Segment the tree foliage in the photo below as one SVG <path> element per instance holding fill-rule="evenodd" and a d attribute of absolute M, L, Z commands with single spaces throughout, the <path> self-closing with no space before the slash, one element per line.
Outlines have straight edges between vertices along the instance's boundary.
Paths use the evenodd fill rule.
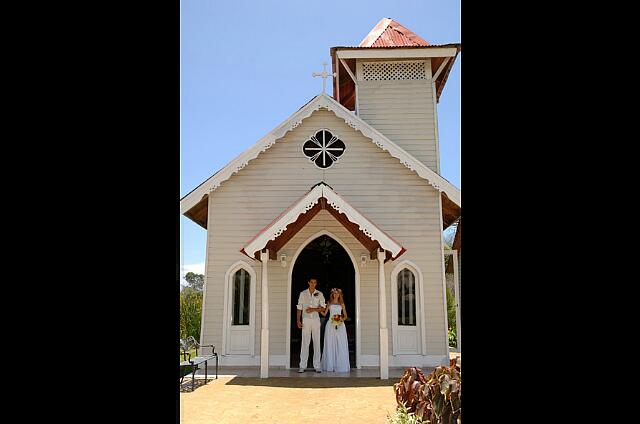
<path fill-rule="evenodd" d="M 455 297 L 449 287 L 446 287 L 447 310 L 448 320 L 448 324 L 449 342 L 450 346 L 457 347 L 457 339 L 456 316 L 456 306 Z"/>
<path fill-rule="evenodd" d="M 196 340 L 200 340 L 201 320 L 203 293 L 200 291 L 188 287 L 180 292 L 180 338 L 186 338 L 192 335 Z"/>
<path fill-rule="evenodd" d="M 202 291 L 204 284 L 204 274 L 197 274 L 193 272 L 187 272 L 184 278 L 187 282 L 187 287 L 197 291 Z"/>

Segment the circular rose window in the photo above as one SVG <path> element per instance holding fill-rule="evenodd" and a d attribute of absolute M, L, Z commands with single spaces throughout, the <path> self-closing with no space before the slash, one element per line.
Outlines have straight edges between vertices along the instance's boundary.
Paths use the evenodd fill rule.
<path fill-rule="evenodd" d="M 338 161 L 340 156 L 344 153 L 345 148 L 345 144 L 328 130 L 324 129 L 318 131 L 313 135 L 308 140 L 304 142 L 302 150 L 305 155 L 318 167 L 324 169 L 330 167 L 333 163 Z"/>

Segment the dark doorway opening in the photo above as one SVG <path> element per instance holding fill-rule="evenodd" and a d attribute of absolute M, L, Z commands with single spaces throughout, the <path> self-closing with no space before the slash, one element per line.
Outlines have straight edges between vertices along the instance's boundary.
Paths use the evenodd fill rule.
<path fill-rule="evenodd" d="M 347 253 L 341 245 L 329 236 L 323 234 L 308 244 L 299 255 L 293 268 L 291 293 L 290 364 L 291 368 L 298 368 L 300 361 L 300 354 L 302 331 L 297 328 L 296 307 L 300 292 L 308 288 L 307 281 L 311 278 L 316 278 L 318 282 L 316 289 L 322 292 L 327 302 L 329 298 L 330 289 L 334 287 L 342 289 L 348 318 L 345 323 L 348 341 L 350 368 L 356 368 L 355 353 L 356 343 L 355 272 L 352 261 Z M 327 313 L 327 317 L 321 317 L 321 337 L 320 350 L 324 340 L 324 328 L 329 317 Z M 315 346 L 312 341 L 309 348 L 309 354 L 308 367 L 312 367 Z"/>

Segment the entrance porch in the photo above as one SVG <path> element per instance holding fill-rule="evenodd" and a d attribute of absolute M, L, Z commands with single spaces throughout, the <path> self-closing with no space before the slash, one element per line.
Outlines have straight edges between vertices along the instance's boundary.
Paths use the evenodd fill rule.
<path fill-rule="evenodd" d="M 311 369 L 304 373 L 298 373 L 297 369 L 289 369 L 281 366 L 279 367 L 269 367 L 268 374 L 269 378 L 280 378 L 285 377 L 298 379 L 303 378 L 307 379 L 312 378 L 380 378 L 380 371 L 379 367 L 363 367 L 359 369 L 352 369 L 347 373 L 324 372 L 320 373 L 316 373 Z M 239 377 L 256 378 L 261 377 L 260 366 L 244 367 L 219 367 L 219 378 Z M 398 380 L 403 373 L 406 367 L 388 367 L 389 379 Z M 196 373 L 196 379 L 200 378 L 204 379 L 204 370 L 198 370 Z M 426 375 L 435 369 L 426 367 L 421 369 Z M 210 369 L 209 375 L 212 374 Z"/>
<path fill-rule="evenodd" d="M 260 378 L 272 377 L 273 363 L 269 364 L 270 350 L 269 339 L 271 330 L 269 305 L 269 286 L 282 279 L 282 275 L 270 276 L 269 261 L 279 261 L 289 271 L 286 280 L 287 297 L 286 310 L 286 347 L 283 374 L 288 376 L 299 348 L 295 344 L 296 338 L 291 317 L 297 294 L 310 276 L 304 275 L 312 271 L 314 276 L 321 272 L 319 268 L 312 266 L 319 261 L 317 255 L 308 257 L 310 263 L 304 266 L 305 256 L 301 251 L 321 235 L 330 235 L 325 241 L 340 245 L 344 249 L 342 264 L 353 271 L 331 275 L 339 275 L 344 292 L 350 295 L 347 304 L 351 310 L 349 314 L 354 320 L 345 324 L 353 337 L 350 346 L 353 350 L 351 357 L 352 372 L 370 366 L 376 377 L 389 379 L 389 333 L 387 327 L 387 314 L 384 266 L 386 262 L 396 259 L 405 252 L 405 248 L 358 211 L 326 184 L 319 183 L 297 202 L 288 208 L 269 225 L 256 235 L 240 251 L 261 264 L 261 296 L 258 300 L 261 306 L 260 355 Z M 351 247 L 326 230 L 314 234 L 305 241 L 294 243 L 299 248 L 293 257 L 279 254 L 295 236 L 312 230 L 306 227 L 315 216 L 323 216 L 339 226 L 352 240 Z M 368 261 L 373 261 L 367 269 L 367 304 L 362 306 L 367 311 L 366 329 L 362 330 L 360 288 L 362 284 L 359 271 Z M 366 355 L 362 351 L 362 332 L 368 336 L 366 340 L 379 339 L 374 353 L 369 345 Z M 327 248 L 322 241 L 318 241 L 321 249 Z M 330 278 L 326 278 L 326 284 L 333 284 Z M 300 267 L 297 279 L 292 278 Z M 370 324 L 377 321 L 375 328 Z M 373 302 L 378 304 L 373 308 Z"/>

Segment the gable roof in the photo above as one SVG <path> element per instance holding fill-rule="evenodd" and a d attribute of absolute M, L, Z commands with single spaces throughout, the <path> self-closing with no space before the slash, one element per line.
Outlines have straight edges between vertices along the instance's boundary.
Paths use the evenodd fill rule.
<path fill-rule="evenodd" d="M 240 251 L 250 257 L 260 260 L 260 250 L 267 248 L 272 259 L 276 259 L 276 252 L 281 248 L 322 209 L 329 211 L 334 217 L 366 247 L 373 260 L 377 249 L 382 247 L 386 252 L 386 260 L 394 260 L 407 250 L 356 209 L 324 182 L 317 184 L 302 197 L 286 209 L 267 226 L 252 238 Z"/>
<path fill-rule="evenodd" d="M 391 18 L 382 18 L 360 43 L 358 47 L 385 47 L 428 46 L 429 43 L 410 30 Z"/>
<path fill-rule="evenodd" d="M 398 159 L 400 163 L 414 172 L 437 190 L 444 194 L 459 208 L 461 204 L 461 197 L 460 190 L 389 139 L 377 130 L 333 99 L 323 92 L 315 97 L 278 126 L 260 139 L 252 146 L 194 189 L 180 200 L 180 212 L 206 229 L 206 219 L 196 219 L 195 215 L 202 216 L 206 206 L 202 204 L 203 199 L 220 186 L 220 184 L 245 167 L 252 160 L 271 147 L 288 132 L 296 128 L 315 111 L 323 108 L 333 112 L 339 118 L 344 120 L 348 125 L 361 133 L 379 147 Z M 198 211 L 191 211 L 196 205 L 200 205 Z"/>

